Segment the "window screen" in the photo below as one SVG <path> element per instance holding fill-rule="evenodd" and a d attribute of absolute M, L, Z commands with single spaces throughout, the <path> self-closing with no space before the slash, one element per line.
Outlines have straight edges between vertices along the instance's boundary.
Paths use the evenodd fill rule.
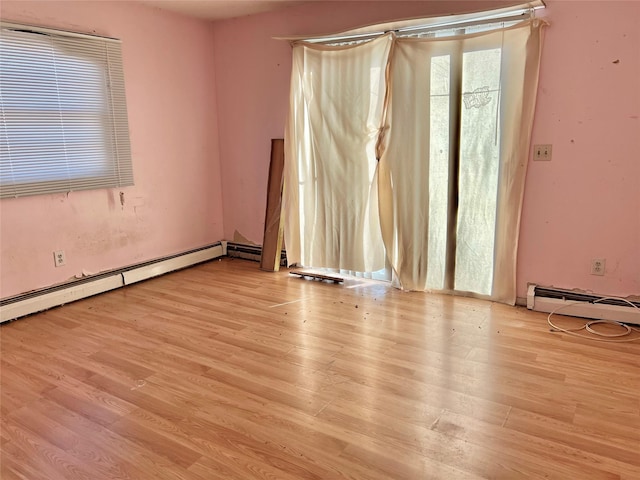
<path fill-rule="evenodd" d="M 40 194 L 133 185 L 132 169 L 120 41 L 13 24 L 1 23 L 0 28 L 0 185 L 2 198 Z"/>

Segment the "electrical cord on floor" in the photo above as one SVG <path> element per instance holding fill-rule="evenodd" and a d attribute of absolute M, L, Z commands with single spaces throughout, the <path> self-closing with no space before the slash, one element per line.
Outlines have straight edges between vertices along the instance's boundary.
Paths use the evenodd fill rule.
<path fill-rule="evenodd" d="M 636 341 L 640 341 L 640 335 L 634 338 L 624 339 L 617 339 L 623 337 L 630 335 L 634 331 L 640 333 L 640 328 L 632 327 L 625 323 L 612 320 L 597 320 L 589 321 L 579 328 L 565 329 L 557 326 L 551 321 L 551 317 L 555 314 L 564 309 L 576 305 L 583 305 L 583 302 L 573 302 L 559 307 L 552 311 L 548 316 L 548 323 L 552 330 L 566 333 L 575 336 L 596 341 L 612 343 L 623 343 Z M 607 334 L 600 332 L 590 327 L 600 324 L 606 324 L 619 326 L 625 329 L 623 332 L 612 334 Z M 617 300 L 627 303 L 638 311 L 640 308 L 633 303 L 625 299 L 617 297 L 604 297 L 593 301 L 594 304 L 606 300 Z M 596 337 L 575 333 L 583 330 L 597 336 Z"/>

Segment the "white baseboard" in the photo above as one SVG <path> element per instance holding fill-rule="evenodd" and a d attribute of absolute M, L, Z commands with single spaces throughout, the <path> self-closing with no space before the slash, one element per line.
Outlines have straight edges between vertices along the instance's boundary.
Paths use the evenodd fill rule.
<path fill-rule="evenodd" d="M 197 264 L 217 258 L 223 255 L 223 248 L 221 244 L 213 247 L 185 254 L 159 262 L 122 272 L 122 275 L 125 285 L 131 284 L 157 276 Z"/>
<path fill-rule="evenodd" d="M 580 317 L 599 320 L 610 320 L 640 325 L 640 309 L 629 306 L 612 305 L 603 303 L 592 303 L 588 301 L 578 301 L 560 298 L 548 298 L 536 295 L 535 292 L 537 285 L 529 285 L 527 301 L 527 308 L 531 310 L 549 313 L 555 312 L 559 315 L 564 315 Z M 607 298 L 603 294 L 600 298 Z"/>
<path fill-rule="evenodd" d="M 227 242 L 220 242 L 211 246 L 156 260 L 97 275 L 93 278 L 85 278 L 78 281 L 58 286 L 3 300 L 0 306 L 0 323 L 38 312 L 118 288 L 147 279 L 204 262 L 226 255 Z"/>
<path fill-rule="evenodd" d="M 0 323 L 68 303 L 101 293 L 124 286 L 123 280 L 121 274 L 115 274 L 105 278 L 101 278 L 94 281 L 77 285 L 72 284 L 67 288 L 39 295 L 12 303 L 7 304 L 0 307 Z"/>

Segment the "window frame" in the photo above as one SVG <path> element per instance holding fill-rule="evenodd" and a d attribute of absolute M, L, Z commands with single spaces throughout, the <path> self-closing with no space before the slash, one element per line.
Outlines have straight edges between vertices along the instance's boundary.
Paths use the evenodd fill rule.
<path fill-rule="evenodd" d="M 121 40 L 4 21 L 0 25 L 0 49 L 0 152 L 0 199 L 83 190 L 124 187 L 134 185 L 121 46 Z"/>

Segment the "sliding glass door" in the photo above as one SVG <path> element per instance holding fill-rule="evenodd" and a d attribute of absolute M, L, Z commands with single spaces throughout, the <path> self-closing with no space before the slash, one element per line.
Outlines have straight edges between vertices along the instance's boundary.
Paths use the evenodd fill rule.
<path fill-rule="evenodd" d="M 430 58 L 429 139 L 429 227 L 427 285 L 428 289 L 466 291 L 490 296 L 492 289 L 497 193 L 499 163 L 500 113 L 499 109 L 501 48 L 464 52 L 454 43 L 450 55 L 438 55 Z"/>
<path fill-rule="evenodd" d="M 394 284 L 406 290 L 434 290 L 464 292 L 509 303 L 515 302 L 515 267 L 520 216 L 538 76 L 542 24 L 535 19 L 471 34 L 467 29 L 431 34 L 425 37 L 397 38 L 389 34 L 365 44 L 334 46 L 303 44 L 295 45 L 290 112 L 287 132 L 285 221 L 288 262 L 314 267 L 373 272 L 389 264 Z"/>

